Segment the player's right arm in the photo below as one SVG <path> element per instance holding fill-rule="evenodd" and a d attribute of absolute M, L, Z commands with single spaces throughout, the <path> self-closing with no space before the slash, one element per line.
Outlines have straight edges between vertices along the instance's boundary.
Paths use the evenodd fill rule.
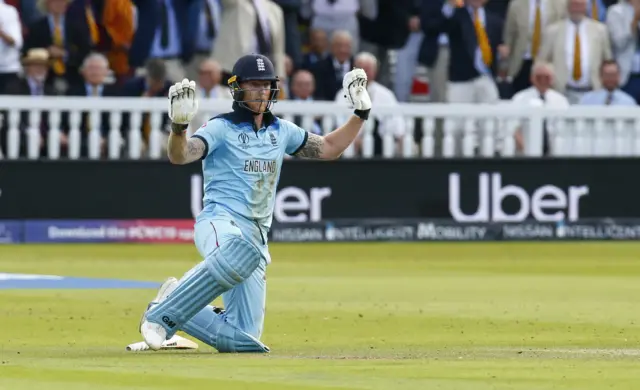
<path fill-rule="evenodd" d="M 184 125 L 172 123 L 171 126 L 172 131 L 171 131 L 168 142 L 168 157 L 171 163 L 179 165 L 187 164 L 199 160 L 203 158 L 207 148 L 203 139 L 196 137 L 186 137 Z"/>
<path fill-rule="evenodd" d="M 170 88 L 168 96 L 169 100 L 169 116 L 171 120 L 171 132 L 169 138 L 167 151 L 170 162 L 174 164 L 186 164 L 204 158 L 208 154 L 209 146 L 207 143 L 207 138 L 197 134 L 204 128 L 199 129 L 195 136 L 187 138 L 186 131 L 190 122 L 192 121 L 198 110 L 198 101 L 195 92 L 195 82 L 185 79 L 181 82 L 177 83 Z"/>

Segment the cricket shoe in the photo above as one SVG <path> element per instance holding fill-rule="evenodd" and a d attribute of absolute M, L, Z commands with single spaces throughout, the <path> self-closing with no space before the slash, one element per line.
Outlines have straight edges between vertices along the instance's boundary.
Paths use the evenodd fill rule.
<path fill-rule="evenodd" d="M 198 344 L 190 340 L 185 338 L 178 335 L 174 335 L 173 337 L 169 339 L 162 343 L 160 350 L 194 350 L 198 349 Z M 137 352 L 150 350 L 149 345 L 143 341 L 130 344 L 126 347 L 127 351 Z"/>

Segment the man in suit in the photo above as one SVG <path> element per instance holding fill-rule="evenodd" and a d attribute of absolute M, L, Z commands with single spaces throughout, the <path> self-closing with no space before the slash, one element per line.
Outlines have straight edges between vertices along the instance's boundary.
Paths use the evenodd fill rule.
<path fill-rule="evenodd" d="M 445 19 L 442 16 L 441 10 L 446 0 L 424 0 L 421 5 L 420 14 L 420 26 L 424 37 L 422 41 L 418 57 L 418 61 L 427 67 L 430 90 L 430 101 L 434 103 L 443 103 L 447 101 L 447 86 L 449 78 L 449 60 L 450 56 L 449 43 L 444 24 Z"/>
<path fill-rule="evenodd" d="M 65 16 L 69 0 L 39 0 L 38 5 L 45 16 L 30 25 L 24 42 L 23 51 L 25 53 L 34 48 L 47 48 L 49 55 L 52 60 L 51 69 L 49 76 L 58 94 L 65 94 L 69 85 L 80 81 L 79 68 L 85 57 L 89 54 L 91 47 L 90 37 L 79 28 L 77 21 L 73 18 Z"/>
<path fill-rule="evenodd" d="M 484 8 L 485 0 L 467 0 L 465 5 L 459 0 L 447 0 L 442 9 L 445 30 L 448 34 L 451 57 L 449 66 L 448 103 L 485 103 L 492 104 L 499 101 L 499 95 L 497 87 L 494 81 L 494 77 L 497 72 L 498 54 L 498 47 L 502 44 L 503 28 L 503 21 Z M 473 133 L 473 142 L 466 145 L 474 145 L 474 150 L 461 150 L 464 155 L 474 154 L 479 145 L 479 136 Z M 462 132 L 462 125 L 461 121 L 456 121 L 456 134 L 461 146 L 465 144 L 461 142 L 465 136 Z"/>
<path fill-rule="evenodd" d="M 195 53 L 186 68 L 186 77 L 190 80 L 197 80 L 201 63 L 211 57 L 212 51 L 220 32 L 220 27 L 222 15 L 222 8 L 220 0 L 203 0 L 199 20 L 199 24 L 196 36 L 196 40 Z"/>
<path fill-rule="evenodd" d="M 544 31 L 546 27 L 566 17 L 566 2 L 562 0 L 512 0 L 508 8 L 504 32 L 504 48 L 502 53 L 503 57 L 508 59 L 508 68 L 507 75 L 512 84 L 512 92 L 517 93 L 532 86 L 530 74 L 533 63 L 541 47 Z"/>
<path fill-rule="evenodd" d="M 295 68 L 301 67 L 302 62 L 302 41 L 300 32 L 298 26 L 298 16 L 302 7 L 303 0 L 274 0 L 274 2 L 280 6 L 283 12 L 285 35 L 286 54 L 291 58 Z"/>
<path fill-rule="evenodd" d="M 587 0 L 569 0 L 568 7 L 568 17 L 546 28 L 541 49 L 537 59 L 553 64 L 556 74 L 554 89 L 565 94 L 572 104 L 577 104 L 585 93 L 601 88 L 600 69 L 602 62 L 612 58 L 611 46 L 608 32 L 605 25 L 586 16 Z"/>
<path fill-rule="evenodd" d="M 213 49 L 213 58 L 219 60 L 223 69 L 223 83 L 226 83 L 231 74 L 232 69 L 236 60 L 246 54 L 257 53 L 267 56 L 273 62 L 278 76 L 282 79 L 286 77 L 285 64 L 285 41 L 284 18 L 282 9 L 271 0 L 222 0 L 222 19 L 220 27 L 220 35 Z"/>
<path fill-rule="evenodd" d="M 404 25 L 399 27 L 400 30 L 406 30 L 407 33 L 402 43 L 402 47 L 397 51 L 396 71 L 394 75 L 393 86 L 395 95 L 400 102 L 408 102 L 411 91 L 411 86 L 413 82 L 419 54 L 424 35 L 421 30 L 420 10 L 422 5 L 422 0 L 414 0 L 410 2 L 410 7 L 405 15 Z"/>
<path fill-rule="evenodd" d="M 311 29 L 309 36 L 309 52 L 304 53 L 301 68 L 307 70 L 311 70 L 316 63 L 325 59 L 328 54 L 329 41 L 326 32 L 321 29 Z"/>
<path fill-rule="evenodd" d="M 639 38 L 640 12 L 640 0 L 624 0 L 617 4 L 610 7 L 608 11 L 606 22 L 609 32 L 613 50 L 613 55 L 620 68 L 620 82 L 623 90 L 634 98 L 640 104 L 640 42 Z"/>
<path fill-rule="evenodd" d="M 105 83 L 109 72 L 109 66 L 108 59 L 102 54 L 98 53 L 94 53 L 85 58 L 80 71 L 84 82 L 72 85 L 66 94 L 70 96 L 103 97 L 113 97 L 118 96 L 118 89 L 113 85 Z M 92 128 L 92 120 L 90 112 L 82 112 L 80 125 L 81 143 L 80 154 L 84 157 L 88 156 L 88 136 Z M 106 111 L 100 113 L 97 130 L 101 136 L 101 147 L 103 154 L 105 151 L 106 140 L 111 128 L 110 113 Z M 71 128 L 68 114 L 63 115 L 63 129 L 68 133 Z"/>
<path fill-rule="evenodd" d="M 24 77 L 15 81 L 6 88 L 9 95 L 30 96 L 52 96 L 56 94 L 55 90 L 48 78 L 50 56 L 46 48 L 38 48 L 36 49 L 30 49 L 22 60 L 22 64 L 24 69 Z M 30 124 L 29 115 L 29 111 L 22 111 L 20 114 L 19 128 L 21 132 L 20 149 L 20 155 L 25 156 L 27 140 L 26 131 L 31 125 L 40 129 L 40 142 L 41 150 L 45 150 L 46 135 L 50 127 L 49 118 L 49 113 L 43 110 L 38 124 Z M 7 123 L 3 127 L 3 134 L 0 134 L 0 139 L 5 139 Z M 65 145 L 66 141 L 63 137 L 62 143 Z"/>
<path fill-rule="evenodd" d="M 352 49 L 352 38 L 349 32 L 342 30 L 337 30 L 331 38 L 330 49 L 331 54 L 321 61 L 316 63 L 312 70 L 316 83 L 316 89 L 313 97 L 317 100 L 333 101 L 337 92 L 342 88 L 342 82 L 344 75 L 353 68 Z"/>
<path fill-rule="evenodd" d="M 195 53 L 196 39 L 203 0 L 133 0 L 137 10 L 137 26 L 129 53 L 129 64 L 134 69 L 142 68 L 148 59 L 156 58 L 164 60 L 168 77 L 178 82 L 185 77 L 185 65 L 189 63 Z"/>

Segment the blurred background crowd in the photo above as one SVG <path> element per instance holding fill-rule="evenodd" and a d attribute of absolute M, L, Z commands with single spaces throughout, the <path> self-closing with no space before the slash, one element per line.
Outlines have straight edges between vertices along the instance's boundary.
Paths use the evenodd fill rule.
<path fill-rule="evenodd" d="M 491 103 L 509 99 L 524 101 L 535 98 L 549 105 L 562 106 L 571 104 L 636 105 L 640 98 L 640 49 L 638 38 L 640 0 L 169 0 L 0 0 L 0 95 L 135 96 L 165 97 L 170 84 L 186 77 L 197 81 L 201 99 L 231 99 L 225 86 L 236 58 L 256 51 L 271 58 L 281 79 L 281 99 L 339 101 L 341 85 L 343 74 L 355 66 L 364 68 L 370 78 L 369 88 L 374 104 L 395 104 L 412 100 L 459 103 Z M 401 118 L 390 118 L 384 126 L 400 139 L 406 130 Z M 317 123 L 311 131 L 321 132 Z"/>

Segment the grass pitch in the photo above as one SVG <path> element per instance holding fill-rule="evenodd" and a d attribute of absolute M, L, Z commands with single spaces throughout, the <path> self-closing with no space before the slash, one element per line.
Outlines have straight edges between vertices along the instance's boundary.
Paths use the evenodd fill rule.
<path fill-rule="evenodd" d="M 263 340 L 273 351 L 267 355 L 222 355 L 200 342 L 200 351 L 126 353 L 124 346 L 141 339 L 137 329 L 138 319 L 155 290 L 0 290 L 0 390 L 145 389 L 297 389 L 449 389 L 453 390 L 640 389 L 640 243 L 526 244 L 435 244 L 271 244 L 273 263 L 268 270 L 267 318 Z M 0 272 L 7 272 L 159 281 L 171 275 L 178 277 L 200 259 L 192 246 L 107 245 L 66 245 L 0 246 Z"/>

